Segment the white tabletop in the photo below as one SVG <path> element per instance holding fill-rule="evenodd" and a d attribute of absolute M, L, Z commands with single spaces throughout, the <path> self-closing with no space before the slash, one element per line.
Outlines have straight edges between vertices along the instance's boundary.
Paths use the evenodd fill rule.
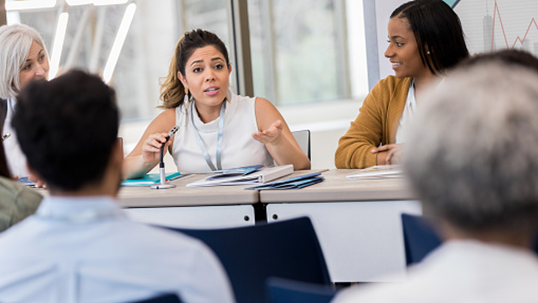
<path fill-rule="evenodd" d="M 390 200 L 414 200 L 418 198 L 411 191 L 404 177 L 364 180 L 347 180 L 345 176 L 353 174 L 358 172 L 358 170 L 348 169 L 335 169 L 329 171 L 323 172 L 321 176 L 325 177 L 325 181 L 312 186 L 297 190 L 271 190 L 261 191 L 260 198 L 262 203 L 325 202 L 365 201 Z M 298 171 L 293 174 L 298 175 L 305 174 L 305 172 Z"/>
<path fill-rule="evenodd" d="M 242 186 L 195 187 L 190 189 L 185 185 L 209 176 L 206 174 L 198 174 L 196 175 L 190 175 L 171 182 L 177 185 L 175 188 L 167 189 L 152 189 L 149 187 L 122 187 L 119 192 L 118 197 L 118 202 L 121 206 L 126 208 L 133 207 L 152 207 L 187 206 L 223 205 L 244 204 L 253 204 L 259 202 L 259 194 L 253 190 L 244 190 Z"/>

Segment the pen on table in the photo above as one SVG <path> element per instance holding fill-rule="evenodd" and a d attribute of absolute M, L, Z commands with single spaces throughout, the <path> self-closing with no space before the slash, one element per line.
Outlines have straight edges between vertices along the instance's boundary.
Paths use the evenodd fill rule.
<path fill-rule="evenodd" d="M 10 137 L 11 137 L 11 133 L 7 132 L 9 133 L 5 133 L 2 137 L 2 141 L 4 141 Z"/>

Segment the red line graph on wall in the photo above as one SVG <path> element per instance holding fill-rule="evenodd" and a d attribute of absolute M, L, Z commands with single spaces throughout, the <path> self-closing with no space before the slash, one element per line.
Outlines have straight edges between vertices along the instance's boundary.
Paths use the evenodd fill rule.
<path fill-rule="evenodd" d="M 504 38 L 506 45 L 507 48 L 509 48 L 513 49 L 518 41 L 522 44 L 524 43 L 531 29 L 533 24 L 536 28 L 538 31 L 538 24 L 534 18 L 531 20 L 525 34 L 522 39 L 519 35 L 518 35 L 511 47 L 509 45 L 504 26 L 502 20 L 500 11 L 498 6 L 497 1 L 495 1 L 494 6 L 493 18 L 492 35 L 492 43 L 491 48 L 492 52 L 494 50 L 495 32 L 495 19 L 498 15 L 500 25 L 503 33 Z"/>

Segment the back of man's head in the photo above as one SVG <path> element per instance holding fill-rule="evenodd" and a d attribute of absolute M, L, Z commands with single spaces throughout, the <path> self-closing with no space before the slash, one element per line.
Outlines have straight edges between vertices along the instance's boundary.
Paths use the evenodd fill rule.
<path fill-rule="evenodd" d="M 29 166 L 41 177 L 45 180 L 51 189 L 65 191 L 75 191 L 83 187 L 100 181 L 108 165 L 112 150 L 117 139 L 119 116 L 114 90 L 106 85 L 99 77 L 80 71 L 73 70 L 49 82 L 41 81 L 31 83 L 24 88 L 19 95 L 12 124 L 16 132 L 22 151 L 26 154 Z"/>
<path fill-rule="evenodd" d="M 525 69 L 514 65 L 508 66 L 498 62 L 490 62 L 459 69 L 450 74 L 440 86 L 422 97 L 423 103 L 408 134 L 407 146 L 408 152 L 404 157 L 404 167 L 415 190 L 426 206 L 453 226 L 469 234 L 497 231 L 519 234 L 530 238 L 537 227 L 538 203 L 538 74 L 529 69 Z"/>

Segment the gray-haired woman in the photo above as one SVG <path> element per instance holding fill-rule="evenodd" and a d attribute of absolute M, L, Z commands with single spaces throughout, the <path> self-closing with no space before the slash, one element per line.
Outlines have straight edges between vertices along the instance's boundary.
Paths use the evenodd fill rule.
<path fill-rule="evenodd" d="M 16 136 L 11 127 L 11 119 L 15 105 L 17 96 L 21 89 L 32 80 L 48 79 L 49 65 L 48 54 L 42 38 L 36 30 L 26 25 L 20 24 L 0 26 L 0 97 L 2 104 L 0 119 L 1 117 L 5 121 L 0 121 L 3 128 L 2 133 L 4 146 L 8 165 L 12 175 L 20 177 L 24 177 L 29 175 L 26 165 L 26 158 L 21 151 Z"/>

